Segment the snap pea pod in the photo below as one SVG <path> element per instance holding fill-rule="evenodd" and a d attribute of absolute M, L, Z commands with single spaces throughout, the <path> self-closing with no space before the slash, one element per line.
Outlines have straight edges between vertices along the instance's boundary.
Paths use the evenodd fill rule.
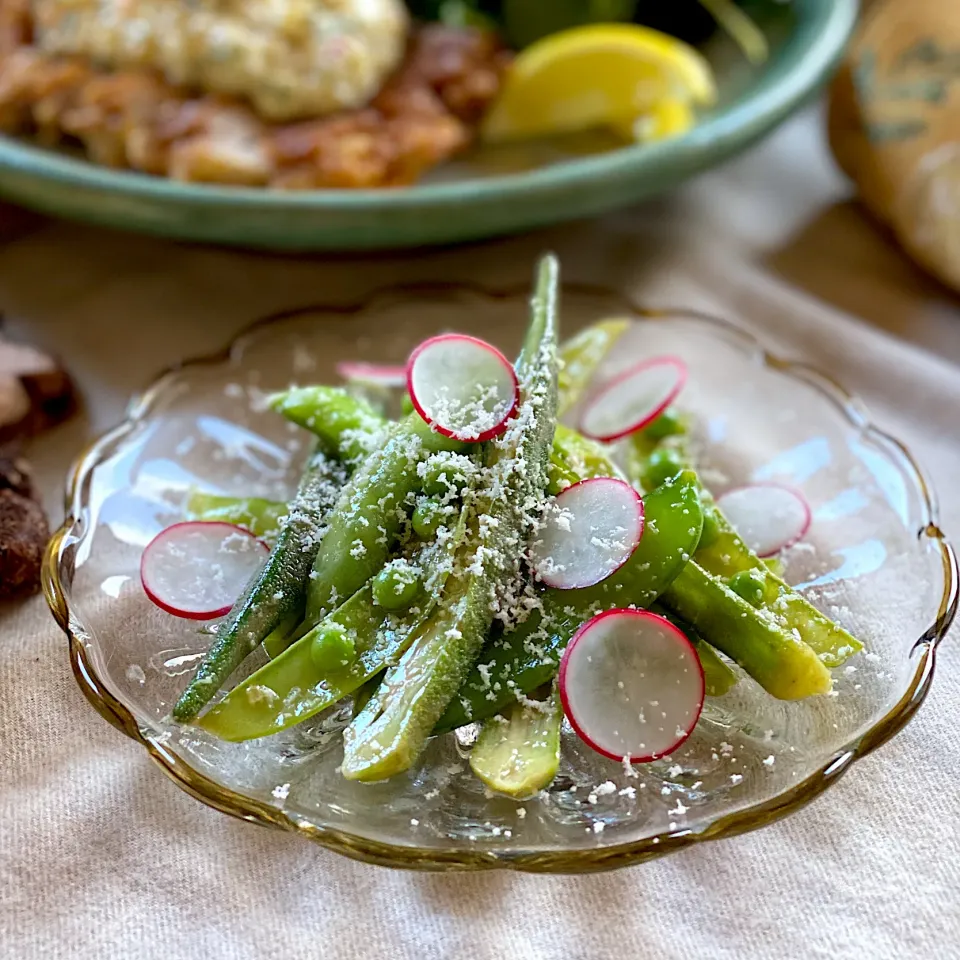
<path fill-rule="evenodd" d="M 564 416 L 584 394 L 600 363 L 630 326 L 629 319 L 613 318 L 593 324 L 563 343 L 560 349 L 560 366 L 558 380 L 559 399 L 558 406 L 558 417 Z"/>
<path fill-rule="evenodd" d="M 381 671 L 365 682 L 355 693 L 353 699 L 352 712 L 352 716 L 355 717 L 359 715 L 373 697 L 382 682 L 383 675 Z"/>
<path fill-rule="evenodd" d="M 706 696 L 721 697 L 734 687 L 738 680 L 737 675 L 729 665 L 721 659 L 716 650 L 703 640 L 696 632 L 687 627 L 686 633 L 694 644 L 704 673 L 705 689 Z"/>
<path fill-rule="evenodd" d="M 192 491 L 185 506 L 188 519 L 211 522 L 215 521 L 235 524 L 242 527 L 258 537 L 273 540 L 280 531 L 280 519 L 287 514 L 289 508 L 287 502 L 279 502 L 253 497 L 235 497 Z"/>
<path fill-rule="evenodd" d="M 558 694 L 554 688 L 546 699 L 513 703 L 502 713 L 485 721 L 470 756 L 470 766 L 473 773 L 490 789 L 518 800 L 529 799 L 550 785 L 557 773 L 560 759 L 560 733 L 563 713 Z"/>
<path fill-rule="evenodd" d="M 313 432 L 329 452 L 336 451 L 337 455 L 349 465 L 355 466 L 374 451 L 387 422 L 369 403 L 342 388 L 319 385 L 295 388 L 273 395 L 269 400 L 271 407 L 289 420 Z"/>
<path fill-rule="evenodd" d="M 750 603 L 771 616 L 787 630 L 796 630 L 802 640 L 816 652 L 826 667 L 837 667 L 863 648 L 862 644 L 849 633 L 818 610 L 788 584 L 747 546 L 716 504 L 710 493 L 701 487 L 701 498 L 704 509 L 704 534 L 694 556 L 695 560 L 705 571 L 729 582 L 739 574 L 748 573 L 755 590 Z M 674 428 L 667 432 L 657 430 L 657 422 L 631 438 L 627 445 L 626 467 L 629 478 L 643 484 L 659 479 L 659 471 L 675 471 L 690 463 L 685 421 L 672 417 Z"/>
<path fill-rule="evenodd" d="M 588 478 L 607 476 L 624 479 L 623 473 L 613 464 L 604 448 L 599 444 L 585 437 L 576 431 L 559 423 L 555 433 L 549 464 L 549 492 L 554 496 L 571 485 Z"/>
<path fill-rule="evenodd" d="M 708 494 L 703 501 L 712 521 L 712 538 L 698 549 L 694 557 L 705 570 L 730 582 L 736 575 L 748 572 L 750 579 L 758 588 L 754 605 L 770 613 L 788 630 L 796 630 L 804 642 L 812 648 L 827 668 L 838 667 L 864 647 L 861 642 L 818 610 L 749 549 Z"/>
<path fill-rule="evenodd" d="M 779 699 L 792 700 L 829 692 L 832 683 L 830 673 L 814 651 L 793 632 L 757 610 L 730 589 L 723 580 L 710 574 L 695 562 L 690 562 L 662 596 L 662 604 L 693 626 L 704 639 L 735 661 L 768 692 Z"/>
<path fill-rule="evenodd" d="M 360 401 L 337 388 L 311 387 L 276 395 L 274 406 L 295 422 L 312 431 L 335 448 L 340 456 L 349 462 L 351 456 L 368 455 L 374 451 L 376 440 L 384 437 L 389 422 L 374 412 L 363 409 Z M 550 493 L 556 493 L 580 479 L 602 475 L 622 476 L 599 445 L 566 426 L 558 423 L 550 460 Z M 572 403 L 581 386 L 578 380 L 592 370 L 585 359 L 580 359 L 578 379 L 571 382 L 567 392 L 568 401 Z M 341 429 L 345 423 L 362 422 L 366 425 L 362 428 Z M 352 445 L 347 449 L 343 436 L 349 437 Z"/>
<path fill-rule="evenodd" d="M 389 422 L 361 399 L 340 388 L 313 385 L 276 394 L 271 399 L 272 407 L 295 423 L 313 432 L 347 462 L 370 455 Z M 596 323 L 563 343 L 559 349 L 558 396 L 558 418 L 571 409 L 582 397 L 601 362 L 631 324 L 627 319 L 614 318 Z M 556 493 L 578 480 L 596 476 L 622 476 L 597 444 L 568 427 L 558 423 L 550 466 L 550 493 Z"/>
<path fill-rule="evenodd" d="M 631 559 L 615 574 L 593 587 L 564 591 L 549 589 L 542 593 L 542 613 L 534 613 L 513 631 L 490 643 L 437 724 L 436 734 L 495 715 L 515 700 L 518 693 L 529 693 L 554 679 L 564 647 L 579 627 L 597 612 L 618 607 L 648 607 L 669 585 L 686 564 L 701 534 L 702 517 L 695 476 L 690 472 L 670 481 L 648 495 L 645 500 L 645 531 Z"/>
<path fill-rule="evenodd" d="M 341 388 L 319 386 L 296 389 L 273 395 L 270 405 L 293 422 L 311 429 L 320 442 L 320 449 L 330 457 L 343 461 L 347 466 L 372 453 L 388 422 L 361 399 L 348 394 Z M 289 511 L 289 503 L 254 497 L 225 496 L 195 490 L 190 493 L 185 509 L 189 519 L 229 522 L 244 527 L 257 536 L 274 539 L 279 531 L 280 521 Z"/>
<path fill-rule="evenodd" d="M 263 649 L 271 659 L 276 658 L 288 647 L 295 632 L 301 621 L 299 615 L 292 615 L 280 623 L 262 642 Z"/>
<path fill-rule="evenodd" d="M 430 592 L 422 607 L 394 615 L 375 602 L 372 583 L 366 584 L 315 627 L 241 683 L 199 719 L 198 724 L 224 740 L 241 741 L 270 735 L 314 716 L 365 685 L 391 665 L 397 663 L 415 637 L 417 627 L 432 614 L 450 571 L 456 551 L 466 536 L 467 510 L 463 509 L 451 534 L 424 546 L 413 556 L 416 563 L 429 570 Z M 340 631 L 352 645 L 356 656 L 342 669 L 332 669 L 316 660 L 314 644 L 320 634 Z"/>
<path fill-rule="evenodd" d="M 323 525 L 345 479 L 344 467 L 319 451 L 309 461 L 283 528 L 265 564 L 253 579 L 225 619 L 220 623 L 215 641 L 202 660 L 189 684 L 174 706 L 173 717 L 180 722 L 190 722 L 212 698 L 242 661 L 273 631 L 285 621 L 301 617 L 304 609 L 307 577 L 319 545 Z"/>
<path fill-rule="evenodd" d="M 347 696 L 384 668 L 387 657 L 398 650 L 409 633 L 403 618 L 388 621 L 388 613 L 373 603 L 370 589 L 367 585 L 339 607 L 320 626 L 338 625 L 353 640 L 358 650 L 357 659 L 346 669 L 331 674 L 317 668 L 312 656 L 313 630 L 238 685 L 222 700 L 211 708 L 197 721 L 197 725 L 223 740 L 242 741 L 269 735 L 306 720 Z"/>
<path fill-rule="evenodd" d="M 418 414 L 414 413 L 393 427 L 384 444 L 364 461 L 344 489 L 332 512 L 310 574 L 306 618 L 308 623 L 315 625 L 382 568 L 407 519 L 408 500 L 418 489 L 417 463 L 430 453 L 441 451 L 458 451 L 465 448 L 464 444 L 433 432 Z"/>
<path fill-rule="evenodd" d="M 530 326 L 516 367 L 521 390 L 521 405 L 503 438 L 486 446 L 487 486 L 478 492 L 466 541 L 458 555 L 458 563 L 440 607 L 419 632 L 398 666 L 389 672 L 372 700 L 344 733 L 345 754 L 341 770 L 347 779 L 380 780 L 411 767 L 435 724 L 465 678 L 482 647 L 493 618 L 498 589 L 511 580 L 519 564 L 527 522 L 524 511 L 541 498 L 547 486 L 547 464 L 556 421 L 557 391 L 557 329 L 558 263 L 549 255 L 539 265 Z"/>

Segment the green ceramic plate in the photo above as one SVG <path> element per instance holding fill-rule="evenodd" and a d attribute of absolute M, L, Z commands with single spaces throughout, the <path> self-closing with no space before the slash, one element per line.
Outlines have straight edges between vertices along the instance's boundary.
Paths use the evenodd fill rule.
<path fill-rule="evenodd" d="M 613 149 L 597 137 L 479 152 L 440 171 L 420 186 L 392 191 L 317 191 L 293 193 L 177 183 L 141 174 L 99 168 L 83 160 L 7 138 L 0 138 L 0 194 L 21 204 L 53 215 L 187 240 L 289 250 L 397 248 L 477 239 L 592 215 L 659 193 L 741 150 L 788 116 L 828 75 L 840 56 L 856 20 L 857 0 L 792 0 L 790 4 L 768 3 L 756 9 L 771 46 L 771 56 L 763 67 L 750 69 L 726 41 L 705 50 L 714 65 L 722 89 L 719 104 L 686 136 L 661 144 Z"/>

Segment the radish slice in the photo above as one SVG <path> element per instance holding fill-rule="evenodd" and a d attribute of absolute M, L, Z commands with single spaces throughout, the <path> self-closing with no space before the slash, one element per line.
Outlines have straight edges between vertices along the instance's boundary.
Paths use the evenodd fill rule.
<path fill-rule="evenodd" d="M 175 524 L 160 532 L 145 548 L 141 558 L 140 572 L 143 588 L 150 600 L 163 610 L 179 617 L 196 620 L 212 619 L 226 614 L 251 578 L 260 569 L 270 552 L 266 544 L 241 527 L 223 522 L 188 521 Z"/>
<path fill-rule="evenodd" d="M 805 535 L 811 523 L 812 514 L 806 499 L 797 490 L 774 483 L 760 483 L 730 490 L 717 499 L 717 505 L 750 549 L 761 557 L 769 557 L 796 543 Z"/>
<path fill-rule="evenodd" d="M 531 546 L 530 559 L 537 576 L 549 586 L 560 589 L 573 589 L 591 586 L 605 579 L 622 567 L 632 555 L 640 541 L 644 526 L 643 502 L 635 490 L 623 481 L 606 476 L 581 481 L 569 487 L 550 502 L 545 513 L 544 524 Z"/>
<path fill-rule="evenodd" d="M 686 636 L 666 619 L 644 610 L 618 609 L 601 613 L 583 625 L 569 643 L 561 660 L 558 685 L 564 712 L 578 735 L 593 749 L 611 759 L 636 763 L 648 762 L 670 754 L 682 744 L 694 729 L 702 709 L 705 691 L 704 674 L 695 649 Z"/>
<path fill-rule="evenodd" d="M 406 382 L 406 368 L 401 366 L 375 364 L 360 362 L 345 361 L 337 364 L 336 369 L 339 376 L 344 380 L 372 384 L 385 387 L 403 387 Z"/>
<path fill-rule="evenodd" d="M 491 439 L 504 431 L 519 402 L 519 388 L 514 368 L 500 351 L 480 339 L 463 335 L 443 335 L 426 340 L 415 349 L 407 364 L 407 389 L 415 408 L 422 418 L 442 435 L 463 441 L 482 442 Z"/>
<path fill-rule="evenodd" d="M 663 356 L 643 361 L 620 374 L 588 399 L 580 420 L 580 431 L 591 438 L 604 442 L 612 442 L 645 427 L 663 412 L 682 390 L 687 378 L 687 367 L 681 359 L 671 356 Z"/>

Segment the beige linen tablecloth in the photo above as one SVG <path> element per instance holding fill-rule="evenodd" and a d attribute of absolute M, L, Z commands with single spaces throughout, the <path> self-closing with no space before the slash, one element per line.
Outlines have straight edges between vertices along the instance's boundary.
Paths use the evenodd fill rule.
<path fill-rule="evenodd" d="M 862 762 L 815 804 L 770 828 L 614 874 L 584 877 L 410 874 L 350 862 L 301 840 L 229 819 L 197 804 L 168 781 L 139 748 L 108 727 L 84 701 L 70 674 L 66 644 L 40 599 L 0 610 L 0 958 L 346 958 L 524 960 L 615 958 L 960 958 L 960 733 L 960 652 L 952 637 L 944 644 L 932 693 L 919 715 L 896 740 Z M 196 249 L 56 223 L 0 249 L 0 302 L 18 334 L 63 353 L 86 395 L 86 416 L 37 443 L 32 452 L 52 513 L 60 518 L 60 486 L 70 460 L 88 438 L 118 420 L 127 396 L 176 358 L 218 348 L 245 322 L 267 311 L 305 301 L 354 299 L 372 286 L 414 278 L 467 278 L 493 284 L 522 280 L 542 247 L 558 249 L 568 278 L 618 284 L 653 304 L 688 304 L 747 318 L 783 352 L 810 360 L 862 395 L 880 423 L 907 440 L 926 465 L 942 497 L 944 527 L 960 537 L 960 312 L 956 301 L 913 269 L 862 217 L 826 155 L 815 114 L 807 114 L 743 159 L 698 180 L 672 198 L 604 219 L 500 243 L 404 258 L 277 258 Z"/>

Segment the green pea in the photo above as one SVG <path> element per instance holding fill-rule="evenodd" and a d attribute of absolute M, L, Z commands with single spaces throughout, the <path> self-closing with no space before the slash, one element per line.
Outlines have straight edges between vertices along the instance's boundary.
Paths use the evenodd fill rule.
<path fill-rule="evenodd" d="M 731 590 L 753 606 L 759 606 L 763 599 L 763 582 L 757 578 L 751 570 L 740 571 L 740 572 L 729 578 L 727 582 Z"/>
<path fill-rule="evenodd" d="M 414 412 L 414 406 L 409 393 L 404 392 L 401 402 L 401 412 L 404 417 Z"/>
<path fill-rule="evenodd" d="M 698 548 L 705 548 L 711 546 L 718 538 L 720 534 L 720 527 L 715 512 L 709 509 L 704 509 L 703 516 L 703 526 Z"/>
<path fill-rule="evenodd" d="M 668 480 L 678 475 L 684 468 L 684 464 L 676 452 L 668 448 L 661 448 L 654 451 L 649 457 L 646 464 L 644 480 L 645 486 L 650 489 L 656 488 Z"/>
<path fill-rule="evenodd" d="M 331 672 L 346 668 L 356 660 L 357 654 L 354 640 L 339 623 L 331 622 L 319 625 L 311 645 L 311 658 L 318 671 Z"/>
<path fill-rule="evenodd" d="M 409 564 L 401 560 L 390 563 L 377 574 L 372 581 L 373 600 L 376 604 L 386 610 L 402 610 L 410 606 L 420 591 L 420 574 Z"/>
<path fill-rule="evenodd" d="M 644 428 L 643 434 L 653 440 L 660 440 L 669 436 L 685 434 L 686 429 L 681 416 L 670 410 L 666 410 Z"/>
<path fill-rule="evenodd" d="M 449 494 L 451 490 L 461 490 L 466 483 L 466 479 L 461 469 L 447 458 L 443 457 L 432 457 L 425 462 L 425 471 L 421 488 L 424 494 L 430 497 L 443 497 Z"/>
<path fill-rule="evenodd" d="M 431 498 L 425 498 L 420 500 L 412 516 L 412 527 L 417 536 L 426 541 L 434 538 L 443 521 L 442 504 L 439 500 Z"/>

